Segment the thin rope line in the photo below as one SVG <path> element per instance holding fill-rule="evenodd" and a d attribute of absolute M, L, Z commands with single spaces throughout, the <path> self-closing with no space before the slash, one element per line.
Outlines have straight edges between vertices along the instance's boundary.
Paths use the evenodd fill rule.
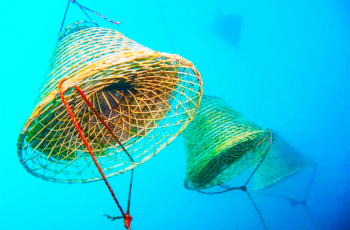
<path fill-rule="evenodd" d="M 267 230 L 267 227 L 265 223 L 261 213 L 256 204 L 252 198 L 249 192 L 247 190 L 246 192 L 247 194 L 256 210 L 263 224 L 265 230 Z"/>
<path fill-rule="evenodd" d="M 175 48 L 170 32 L 166 23 L 165 18 L 163 12 L 161 1 L 162 0 L 158 0 L 160 9 L 163 22 L 167 31 L 167 33 L 171 42 L 171 44 L 173 49 L 174 55 L 176 52 Z"/>
<path fill-rule="evenodd" d="M 259 194 L 264 196 L 271 197 L 284 200 L 290 201 L 292 204 L 292 206 L 299 204 L 303 205 L 307 211 L 312 223 L 313 223 L 313 224 L 316 230 L 317 228 L 315 223 L 316 223 L 305 201 L 302 201 L 286 197 L 278 196 L 269 194 L 265 194 L 260 192 L 256 192 L 255 190 L 255 193 Z"/>
<path fill-rule="evenodd" d="M 266 194 L 259 192 L 255 191 L 255 193 L 265 196 L 272 197 L 274 198 L 287 200 L 291 202 L 292 204 L 303 203 L 303 201 L 298 200 L 286 197 L 278 196 L 270 194 Z"/>
<path fill-rule="evenodd" d="M 129 189 L 129 194 L 128 201 L 127 212 L 125 213 L 129 214 L 130 212 L 131 195 L 132 188 L 133 178 L 133 172 L 134 172 L 132 168 L 131 173 L 131 177 Z"/>
<path fill-rule="evenodd" d="M 218 185 L 223 188 L 228 189 L 229 189 L 229 187 L 225 185 L 225 184 L 220 181 L 219 181 Z"/>
<path fill-rule="evenodd" d="M 305 202 L 308 197 L 312 182 L 313 182 L 315 176 L 316 168 L 317 170 L 317 165 L 315 164 L 313 172 L 312 177 L 309 182 L 309 183 L 306 196 L 305 195 L 304 202 Z"/>
<path fill-rule="evenodd" d="M 80 8 L 85 15 L 92 21 L 93 21 L 93 20 L 81 6 Z"/>
<path fill-rule="evenodd" d="M 308 186 L 307 194 L 306 195 L 303 203 L 305 208 L 306 208 L 310 218 L 316 230 L 317 229 L 316 220 L 315 222 L 314 218 L 311 213 L 308 206 L 306 205 L 306 201 L 309 195 L 309 192 L 313 181 L 315 176 L 316 168 L 317 170 L 317 166 L 315 163 L 313 174 Z"/>
<path fill-rule="evenodd" d="M 119 202 L 116 197 L 105 176 L 97 161 L 91 148 L 85 136 L 82 131 L 78 122 L 67 101 L 64 96 L 64 94 L 62 90 L 62 86 L 63 82 L 67 79 L 63 78 L 60 82 L 58 86 L 59 96 L 60 94 L 61 99 L 67 110 L 79 134 L 82 139 L 92 158 L 94 162 L 105 182 L 109 190 L 119 209 L 125 220 L 127 217 L 119 203 Z"/>
<path fill-rule="evenodd" d="M 275 198 L 287 200 L 291 202 L 293 206 L 297 204 L 302 204 L 305 208 L 306 209 L 311 220 L 316 230 L 317 228 L 316 222 L 315 220 L 311 213 L 307 204 L 306 205 L 306 201 L 308 197 L 311 186 L 312 183 L 314 178 L 316 169 L 317 169 L 317 165 L 315 165 L 314 168 L 313 172 L 312 177 L 310 180 L 308 187 L 307 192 L 303 200 L 299 200 L 286 197 L 278 196 L 270 194 L 267 194 L 259 192 L 255 192 L 261 195 Z"/>
<path fill-rule="evenodd" d="M 68 10 L 71 0 L 68 0 L 68 2 L 64 15 L 61 25 L 60 30 L 58 35 L 59 37 L 62 31 L 65 20 Z"/>
<path fill-rule="evenodd" d="M 102 18 L 103 19 L 116 25 L 120 24 L 122 22 L 117 22 L 109 19 L 94 11 L 80 4 L 76 1 L 74 0 L 70 0 L 71 1 L 75 4 L 82 9 L 84 9 Z"/>
<path fill-rule="evenodd" d="M 293 203 L 293 204 L 296 203 L 302 203 L 302 204 L 306 203 L 306 201 L 308 197 L 309 191 L 314 177 L 316 169 L 316 164 L 314 167 L 312 179 L 311 177 L 308 187 L 307 192 L 303 200 L 294 199 L 287 197 L 279 196 L 270 194 L 266 194 L 261 192 L 255 191 L 255 193 L 265 196 L 281 199 L 284 199 L 289 201 Z"/>
<path fill-rule="evenodd" d="M 305 203 L 304 206 L 306 209 L 313 224 L 315 228 L 316 230 L 317 228 L 316 221 L 314 219 L 307 205 Z"/>
<path fill-rule="evenodd" d="M 215 194 L 219 194 L 227 192 L 234 190 L 244 190 L 244 188 L 243 188 L 244 186 L 241 187 L 230 187 L 225 189 L 227 190 L 215 192 L 206 192 L 199 190 L 195 190 L 198 192 L 204 194 L 210 194 L 208 195 Z"/>
<path fill-rule="evenodd" d="M 208 85 L 204 85 L 208 91 L 208 95 L 212 94 L 210 92 L 210 87 L 209 89 Z"/>

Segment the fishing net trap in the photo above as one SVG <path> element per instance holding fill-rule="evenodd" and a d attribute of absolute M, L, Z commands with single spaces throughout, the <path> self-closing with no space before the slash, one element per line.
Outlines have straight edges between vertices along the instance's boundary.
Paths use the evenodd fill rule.
<path fill-rule="evenodd" d="M 220 98 L 213 96 L 203 95 L 202 100 L 195 117 L 183 133 L 183 138 L 185 146 L 186 160 L 185 187 L 206 194 L 217 194 L 235 190 L 240 190 L 246 193 L 256 210 L 260 218 L 265 229 L 267 228 L 260 212 L 247 189 L 247 185 L 258 168 L 266 157 L 272 142 L 272 135 L 271 131 L 263 129 L 243 116 L 243 115 L 229 106 Z M 240 174 L 251 166 L 256 164 L 257 165 L 243 186 L 237 187 L 230 187 L 223 183 Z M 210 192 L 205 190 L 214 187 L 218 187 L 222 191 Z"/>
<path fill-rule="evenodd" d="M 37 177 L 52 181 L 69 183 L 94 181 L 102 179 L 85 147 L 71 119 L 59 97 L 58 84 L 62 83 L 62 91 L 76 118 L 106 176 L 120 174 L 141 164 L 156 154 L 179 134 L 192 119 L 199 104 L 201 96 L 201 79 L 198 72 L 191 63 L 177 55 L 156 52 L 133 41 L 116 30 L 100 27 L 93 23 L 82 21 L 67 27 L 62 33 L 51 59 L 47 76 L 38 98 L 33 112 L 25 124 L 18 141 L 18 154 L 21 162 L 28 172 Z M 78 87 L 131 155 L 135 162 L 132 162 L 84 100 L 82 96 L 74 87 Z"/>
<path fill-rule="evenodd" d="M 114 24 L 119 24 L 78 3 L 74 0 L 69 0 L 62 23 L 58 40 L 51 58 L 46 78 L 35 103 L 34 110 L 26 122 L 19 136 L 17 145 L 20 162 L 29 173 L 45 180 L 64 183 L 86 183 L 100 180 L 104 180 L 122 215 L 121 217 L 107 217 L 113 220 L 123 218 L 126 228 L 130 229 L 131 217 L 129 213 L 133 173 L 133 169 L 154 156 L 179 135 L 193 118 L 201 100 L 202 92 L 202 83 L 200 75 L 192 63 L 178 55 L 154 51 L 133 41 L 114 29 L 102 27 L 92 21 L 79 21 L 68 26 L 62 31 L 65 19 L 70 3 L 74 3 L 91 19 L 87 12 L 92 13 Z M 131 169 L 128 205 L 126 213 L 122 208 L 107 180 L 108 177 L 124 173 Z"/>

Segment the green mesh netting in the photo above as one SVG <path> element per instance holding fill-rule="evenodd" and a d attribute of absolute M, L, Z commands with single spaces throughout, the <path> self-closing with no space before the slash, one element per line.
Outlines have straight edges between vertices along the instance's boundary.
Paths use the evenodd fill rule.
<path fill-rule="evenodd" d="M 257 190 L 263 189 L 274 185 L 279 182 L 300 171 L 315 164 L 312 160 L 302 155 L 282 138 L 282 137 L 274 132 L 274 140 L 270 150 L 263 162 L 258 169 L 254 176 L 254 189 Z"/>
<path fill-rule="evenodd" d="M 186 150 L 186 171 L 185 188 L 198 190 L 212 187 L 221 182 L 226 181 L 239 174 L 247 168 L 255 163 L 257 163 L 266 152 L 270 144 L 271 134 L 268 130 L 264 130 L 227 105 L 222 99 L 213 96 L 203 95 L 201 103 L 194 119 L 188 126 L 183 133 L 183 137 Z"/>

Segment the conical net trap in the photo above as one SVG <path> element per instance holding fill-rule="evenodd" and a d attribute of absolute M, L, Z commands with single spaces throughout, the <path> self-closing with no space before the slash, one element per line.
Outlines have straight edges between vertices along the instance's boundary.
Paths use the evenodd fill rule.
<path fill-rule="evenodd" d="M 75 23 L 67 28 L 61 35 L 52 56 L 46 80 L 39 95 L 33 112 L 25 124 L 18 141 L 18 155 L 23 166 L 33 175 L 50 181 L 70 183 L 95 181 L 102 179 L 58 95 L 58 84 L 64 80 L 62 88 L 65 92 L 65 96 L 102 169 L 107 177 L 125 172 L 144 162 L 156 154 L 179 134 L 193 118 L 201 98 L 201 78 L 193 64 L 177 55 L 168 54 L 154 51 L 137 43 L 115 30 L 96 26 L 96 24 L 83 21 Z M 133 164 L 127 156 L 83 100 L 81 95 L 73 89 L 77 85 L 134 159 Z"/>
<path fill-rule="evenodd" d="M 185 186 L 189 189 L 193 189 L 198 190 L 212 187 L 226 181 L 239 174 L 250 166 L 258 162 L 266 154 L 271 142 L 271 133 L 267 130 L 262 129 L 226 104 L 222 99 L 213 96 L 203 95 L 201 103 L 194 120 L 191 122 L 183 133 L 183 137 L 186 151 L 186 173 Z"/>

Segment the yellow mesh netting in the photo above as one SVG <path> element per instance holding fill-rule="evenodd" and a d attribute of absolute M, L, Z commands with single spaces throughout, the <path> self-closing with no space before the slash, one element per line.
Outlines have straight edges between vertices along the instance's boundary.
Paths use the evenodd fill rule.
<path fill-rule="evenodd" d="M 287 142 L 279 135 L 274 132 L 274 139 L 270 150 L 266 157 L 258 169 L 254 176 L 254 189 L 257 190 L 263 189 L 274 185 L 279 182 L 300 171 L 315 164 L 312 160 L 302 155 Z"/>
<path fill-rule="evenodd" d="M 226 181 L 239 174 L 244 170 L 255 163 L 257 163 L 266 152 L 270 144 L 271 135 L 269 131 L 261 128 L 247 119 L 241 114 L 230 107 L 222 99 L 213 96 L 203 95 L 201 103 L 194 120 L 191 122 L 183 133 L 183 137 L 186 150 L 186 174 L 185 185 L 187 188 L 196 190 L 209 188 L 218 184 Z"/>
<path fill-rule="evenodd" d="M 68 79 L 62 85 L 65 96 L 102 169 L 107 177 L 122 173 L 141 164 L 156 154 L 179 134 L 193 118 L 200 102 L 202 91 L 202 84 L 200 75 L 192 63 L 177 55 L 156 52 L 137 43 L 115 30 L 99 27 L 93 23 L 82 21 L 67 27 L 60 37 L 51 59 L 47 77 L 36 102 L 35 109 L 27 121 L 19 137 L 18 146 L 18 154 L 21 162 L 28 172 L 36 176 L 51 181 L 69 183 L 94 181 L 102 179 L 82 141 L 71 119 L 58 95 L 58 85 L 64 78 Z M 83 100 L 79 93 L 74 90 L 73 86 L 78 86 L 86 96 L 131 155 L 135 162 L 132 162 Z"/>

